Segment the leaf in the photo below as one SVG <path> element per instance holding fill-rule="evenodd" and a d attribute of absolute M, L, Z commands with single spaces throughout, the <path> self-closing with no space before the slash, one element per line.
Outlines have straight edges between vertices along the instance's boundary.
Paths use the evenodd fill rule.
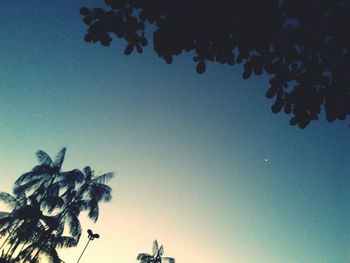
<path fill-rule="evenodd" d="M 36 152 L 36 155 L 39 163 L 42 164 L 50 165 L 52 164 L 52 160 L 47 153 L 41 150 L 40 150 Z"/>
<path fill-rule="evenodd" d="M 89 8 L 83 7 L 81 8 L 80 9 L 80 14 L 86 16 L 92 14 L 92 12 Z"/>
<path fill-rule="evenodd" d="M 162 256 L 164 254 L 164 250 L 163 245 L 161 245 L 158 251 L 158 256 Z"/>
<path fill-rule="evenodd" d="M 267 98 L 271 98 L 275 96 L 280 87 L 277 85 L 271 85 L 271 86 L 267 91 L 265 94 L 265 95 Z"/>
<path fill-rule="evenodd" d="M 148 44 L 147 40 L 143 35 L 140 39 L 140 42 L 141 46 L 146 46 Z"/>
<path fill-rule="evenodd" d="M 104 46 L 109 46 L 111 41 L 112 41 L 112 37 L 111 39 L 109 35 L 108 34 L 108 33 L 104 33 L 104 35 L 103 33 L 100 39 L 101 44 Z"/>
<path fill-rule="evenodd" d="M 251 76 L 252 72 L 252 64 L 248 62 L 244 65 L 243 79 L 245 79 L 245 80 L 249 78 Z"/>
<path fill-rule="evenodd" d="M 300 126 L 298 127 L 302 129 L 307 128 L 305 127 L 309 124 L 308 123 L 307 121 L 299 121 L 298 126 Z"/>
<path fill-rule="evenodd" d="M 12 208 L 12 209 L 16 207 L 17 203 L 17 202 L 16 198 L 9 194 L 5 192 L 0 192 L 0 201 L 4 202 L 7 205 L 11 208 Z"/>
<path fill-rule="evenodd" d="M 167 54 L 165 55 L 164 56 L 164 60 L 165 60 L 167 64 L 171 64 L 172 62 L 172 56 L 168 54 Z"/>
<path fill-rule="evenodd" d="M 87 33 L 84 38 L 84 41 L 87 42 L 87 43 L 92 41 L 92 34 L 91 33 Z"/>
<path fill-rule="evenodd" d="M 171 263 L 175 263 L 175 259 L 170 257 L 162 257 L 161 260 L 162 263 L 164 262 Z"/>
<path fill-rule="evenodd" d="M 93 171 L 92 173 L 90 166 L 85 166 L 83 170 L 85 175 L 85 181 L 90 181 L 93 175 Z"/>
<path fill-rule="evenodd" d="M 142 51 L 143 51 L 141 46 L 137 44 L 135 45 L 136 47 L 136 49 L 138 53 L 142 53 Z"/>
<path fill-rule="evenodd" d="M 273 105 L 272 105 L 271 109 L 273 113 L 277 113 L 280 112 L 283 107 L 285 102 L 283 100 L 277 99 Z"/>
<path fill-rule="evenodd" d="M 137 260 L 145 261 L 149 260 L 153 258 L 151 255 L 144 253 L 140 253 L 139 255 L 138 253 Z"/>
<path fill-rule="evenodd" d="M 126 55 L 130 55 L 134 49 L 134 45 L 132 44 L 128 44 L 124 51 L 125 56 Z"/>
<path fill-rule="evenodd" d="M 263 70 L 263 68 L 261 60 L 260 60 L 257 58 L 253 60 L 253 65 L 254 73 L 257 75 L 261 75 Z"/>
<path fill-rule="evenodd" d="M 64 148 L 62 148 L 56 156 L 54 160 L 54 161 L 53 165 L 59 168 L 61 168 L 62 164 L 63 163 L 66 151 L 66 150 L 65 146 Z"/>
<path fill-rule="evenodd" d="M 206 65 L 204 61 L 202 60 L 197 64 L 196 69 L 197 73 L 202 74 L 204 73 L 206 69 Z"/>
<path fill-rule="evenodd" d="M 75 185 L 83 182 L 85 177 L 83 173 L 79 170 L 78 169 L 74 169 L 74 170 L 59 173 L 58 177 L 59 181 L 58 180 L 60 187 L 67 187 L 74 188 Z"/>
<path fill-rule="evenodd" d="M 94 8 L 93 11 L 95 15 L 99 18 L 102 18 L 104 16 L 105 12 L 105 10 L 101 8 Z"/>
<path fill-rule="evenodd" d="M 83 21 L 86 25 L 90 25 L 94 19 L 93 16 L 89 16 L 91 15 L 84 17 Z"/>
<path fill-rule="evenodd" d="M 290 103 L 286 103 L 284 107 L 284 111 L 286 114 L 290 114 L 292 110 L 291 104 Z"/>
<path fill-rule="evenodd" d="M 157 240 L 154 240 L 152 246 L 152 253 L 154 257 L 158 252 L 158 244 Z"/>
<path fill-rule="evenodd" d="M 93 182 L 103 184 L 105 183 L 114 177 L 114 173 L 112 172 L 108 172 L 110 173 L 106 173 L 98 176 L 92 179 Z"/>

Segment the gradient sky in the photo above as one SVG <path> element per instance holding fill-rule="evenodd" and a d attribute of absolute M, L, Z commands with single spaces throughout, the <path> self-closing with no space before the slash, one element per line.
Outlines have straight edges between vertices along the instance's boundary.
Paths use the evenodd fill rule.
<path fill-rule="evenodd" d="M 324 120 L 312 124 L 304 130 L 289 126 L 287 115 L 270 113 L 271 102 L 264 97 L 267 86 L 267 78 L 253 78 L 247 81 L 242 81 L 240 68 L 210 64 L 205 75 L 197 75 L 190 56 L 177 57 L 172 65 L 167 65 L 148 49 L 144 55 L 136 54 L 126 57 L 122 53 L 125 43 L 115 42 L 109 48 L 83 43 L 84 29 L 78 7 L 99 5 L 102 1 L 86 1 L 2 0 L 0 4 L 0 31 L 1 35 L 0 56 L 0 191 L 11 191 L 12 184 L 19 175 L 36 165 L 35 151 L 41 149 L 54 156 L 64 145 L 68 149 L 63 169 L 68 170 L 89 165 L 98 173 L 113 171 L 117 174 L 110 184 L 114 192 L 114 201 L 102 205 L 100 219 L 96 224 L 82 218 L 84 232 L 88 227 L 99 233 L 102 238 L 91 243 L 80 263 L 111 262 L 133 263 L 139 252 L 151 252 L 152 241 L 156 239 L 165 246 L 165 255 L 175 257 L 178 263 L 210 262 L 261 263 L 348 263 L 350 259 L 350 193 L 350 130 L 347 121 L 330 125 Z M 85 233 L 77 248 L 59 251 L 62 258 L 67 263 L 75 263 L 87 240 Z"/>

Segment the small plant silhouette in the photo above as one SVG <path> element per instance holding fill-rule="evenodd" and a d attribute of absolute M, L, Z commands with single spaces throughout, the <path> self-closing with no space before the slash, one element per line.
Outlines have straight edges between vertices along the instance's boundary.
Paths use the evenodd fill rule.
<path fill-rule="evenodd" d="M 163 262 L 171 263 L 175 263 L 175 259 L 171 257 L 163 257 L 164 251 L 164 249 L 162 245 L 159 247 L 157 240 L 154 240 L 153 242 L 152 251 L 152 255 L 146 253 L 142 253 L 138 254 L 137 259 L 138 261 L 139 259 L 139 263 L 165 263 Z"/>

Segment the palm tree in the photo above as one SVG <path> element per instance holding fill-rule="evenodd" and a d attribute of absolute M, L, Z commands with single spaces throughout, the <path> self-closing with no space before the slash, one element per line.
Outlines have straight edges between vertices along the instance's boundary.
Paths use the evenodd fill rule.
<path fill-rule="evenodd" d="M 0 200 L 13 210 L 10 212 L 0 212 L 0 224 L 1 222 L 0 231 L 0 235 L 3 236 L 8 235 L 0 248 L 1 249 L 4 245 L 10 238 L 14 239 L 15 232 L 21 227 L 23 228 L 29 222 L 37 222 L 42 214 L 40 210 L 34 200 L 29 200 L 24 194 L 12 195 L 4 192 L 0 192 Z"/>
<path fill-rule="evenodd" d="M 88 210 L 88 217 L 95 222 L 98 220 L 99 214 L 99 208 L 98 203 L 102 201 L 110 201 L 112 198 L 112 188 L 105 183 L 115 175 L 111 172 L 107 173 L 97 176 L 94 175 L 94 173 L 89 166 L 88 166 L 83 169 L 84 174 L 84 178 L 83 182 L 77 191 L 77 198 L 82 198 L 87 200 L 86 210 Z"/>
<path fill-rule="evenodd" d="M 23 259 L 23 263 L 28 263 L 26 262 L 34 263 L 38 259 L 39 255 L 45 255 L 49 263 L 60 263 L 61 261 L 58 255 L 56 248 L 67 248 L 71 247 L 76 246 L 76 242 L 73 237 L 63 236 L 59 236 L 51 233 L 51 231 L 46 231 L 42 233 L 41 237 L 34 242 L 29 245 L 26 249 L 19 253 L 18 258 L 19 260 Z"/>
<path fill-rule="evenodd" d="M 76 185 L 82 182 L 84 178 L 83 173 L 77 169 L 66 172 L 61 172 L 62 165 L 66 152 L 66 148 L 62 148 L 53 161 L 47 153 L 41 150 L 37 151 L 36 154 L 39 164 L 33 168 L 30 172 L 23 174 L 16 180 L 14 188 L 14 193 L 21 194 L 30 193 L 32 197 L 34 197 L 40 205 L 43 210 L 50 214 L 55 210 L 70 210 L 66 207 L 71 207 L 71 200 L 66 199 L 62 191 L 70 192 L 76 188 Z M 75 219 L 70 217 L 69 227 L 72 227 L 70 231 L 76 238 L 78 241 L 81 231 L 78 218 L 78 212 Z M 67 219 L 61 215 L 59 218 L 59 225 L 64 225 L 63 219 Z M 63 233 L 63 226 L 61 230 L 56 230 Z M 64 216 L 67 212 L 63 212 Z"/>
<path fill-rule="evenodd" d="M 48 212 L 52 212 L 56 208 L 60 208 L 63 206 L 64 202 L 60 196 L 59 197 L 60 190 L 65 189 L 75 188 L 76 184 L 81 183 L 84 177 L 81 171 L 76 169 L 66 172 L 61 172 L 61 169 L 67 148 L 62 148 L 53 161 L 47 153 L 41 150 L 37 151 L 36 154 L 39 164 L 32 169 L 32 171 L 22 174 L 15 182 L 14 189 L 14 193 L 31 193 L 41 205 L 43 209 L 48 209 Z"/>
<path fill-rule="evenodd" d="M 33 241 L 39 232 L 43 230 L 42 223 L 46 221 L 48 217 L 43 215 L 39 205 L 34 198 L 27 198 L 24 194 L 18 195 L 13 196 L 4 192 L 0 192 L 0 200 L 12 208 L 11 212 L 1 212 L 1 217 L 0 221 L 1 225 L 1 232 L 2 236 L 8 235 L 3 243 L 2 242 L 1 249 L 7 242 L 8 248 L 6 253 L 1 256 L 9 261 L 20 244 L 25 244 Z"/>
<path fill-rule="evenodd" d="M 166 262 L 171 263 L 175 263 L 175 259 L 171 257 L 162 257 L 162 256 L 164 252 L 163 246 L 161 246 L 159 247 L 157 240 L 154 240 L 153 242 L 152 251 L 152 255 L 145 253 L 141 253 L 137 256 L 137 260 L 141 261 L 139 262 L 142 263 L 161 263 Z"/>
<path fill-rule="evenodd" d="M 13 210 L 10 212 L 0 212 L 0 236 L 7 236 L 0 250 L 5 243 L 11 244 L 4 256 L 9 261 L 18 249 L 17 258 L 25 262 L 36 262 L 40 254 L 47 254 L 52 262 L 59 262 L 55 247 L 60 245 L 68 247 L 77 245 L 81 235 L 81 227 L 79 219 L 79 215 L 81 211 L 87 211 L 89 218 L 96 222 L 99 215 L 99 203 L 102 201 L 110 201 L 112 197 L 111 193 L 112 189 L 105 183 L 113 177 L 113 173 L 107 173 L 96 177 L 90 167 L 85 167 L 83 172 L 77 169 L 66 172 L 61 171 L 62 164 L 66 153 L 66 148 L 63 148 L 57 155 L 53 162 L 48 154 L 41 150 L 35 153 L 40 164 L 33 168 L 30 172 L 23 174 L 17 179 L 14 185 L 14 195 L 4 193 L 0 193 L 0 200 L 7 204 Z M 71 236 L 65 238 L 63 235 L 66 225 Z"/>

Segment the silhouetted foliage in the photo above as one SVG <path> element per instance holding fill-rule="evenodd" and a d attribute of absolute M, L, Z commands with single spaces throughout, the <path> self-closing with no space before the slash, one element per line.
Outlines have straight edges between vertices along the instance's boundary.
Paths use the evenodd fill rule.
<path fill-rule="evenodd" d="M 139 260 L 139 263 L 175 263 L 175 259 L 171 257 L 163 257 L 164 250 L 162 245 L 159 247 L 157 240 L 154 240 L 152 246 L 152 254 L 142 253 L 141 253 L 137 256 L 137 260 Z"/>
<path fill-rule="evenodd" d="M 348 35 L 348 25 L 350 25 L 350 2 L 346 0 L 230 0 L 212 1 L 186 0 L 106 0 L 107 8 L 81 8 L 80 12 L 84 17 L 83 21 L 88 27 L 85 37 L 86 42 L 98 42 L 107 47 L 115 36 L 126 41 L 126 47 L 124 53 L 128 55 L 135 51 L 142 53 L 143 49 L 148 43 L 145 33 L 146 28 L 154 28 L 152 41 L 155 52 L 168 63 L 172 63 L 173 56 L 193 50 L 197 73 L 203 73 L 206 69 L 206 63 L 213 62 L 232 65 L 242 62 L 244 70 L 242 78 L 247 79 L 254 74 L 259 75 L 266 73 L 271 75 L 270 86 L 266 93 L 266 97 L 276 99 L 271 109 L 275 113 L 282 111 L 291 115 L 290 124 L 304 128 L 312 121 L 318 119 L 321 109 L 325 109 L 327 121 L 344 120 L 350 113 L 350 39 Z"/>
<path fill-rule="evenodd" d="M 20 176 L 15 182 L 12 195 L 4 192 L 0 192 L 0 201 L 4 203 L 10 208 L 10 212 L 0 212 L 0 236 L 2 240 L 0 250 L 6 247 L 6 251 L 2 250 L 0 258 L 0 262 L 39 262 L 40 255 L 45 255 L 49 263 L 61 263 L 61 261 L 55 248 L 72 247 L 78 244 L 81 234 L 81 228 L 79 216 L 82 211 L 87 211 L 89 217 L 96 223 L 99 213 L 99 202 L 104 201 L 110 201 L 112 197 L 111 193 L 112 189 L 105 183 L 113 177 L 113 173 L 107 173 L 96 177 L 90 167 L 85 167 L 83 172 L 77 169 L 65 173 L 60 170 L 67 150 L 63 148 L 53 161 L 44 151 L 38 151 L 36 155 L 39 162 L 31 171 Z M 71 234 L 64 237 L 63 232 Z"/>

